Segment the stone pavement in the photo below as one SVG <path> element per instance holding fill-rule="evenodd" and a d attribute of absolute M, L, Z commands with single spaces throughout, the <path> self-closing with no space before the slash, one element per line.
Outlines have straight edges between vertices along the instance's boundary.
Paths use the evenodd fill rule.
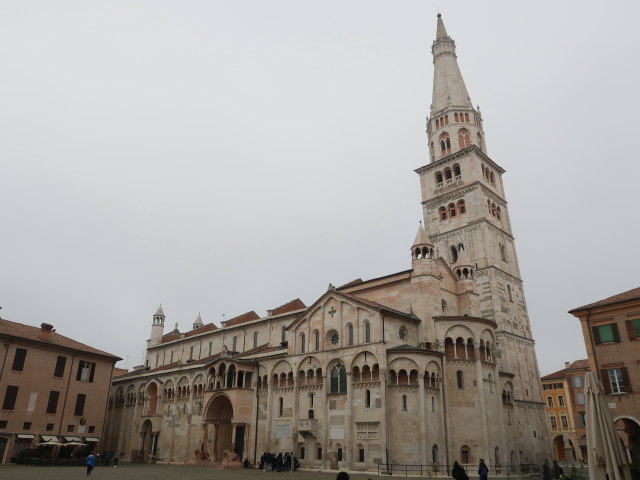
<path fill-rule="evenodd" d="M 219 470 L 207 467 L 129 464 L 125 464 L 117 468 L 111 467 L 99 467 L 95 468 L 90 478 L 94 480 L 196 480 L 204 479 L 215 480 L 334 480 L 337 472 L 326 473 L 301 471 L 291 472 L 265 472 L 255 469 Z M 87 479 L 85 467 L 40 467 L 32 466 L 0 465 L 0 479 L 5 480 L 75 480 Z M 377 473 L 364 474 L 350 474 L 352 480 L 367 480 L 377 477 Z"/>

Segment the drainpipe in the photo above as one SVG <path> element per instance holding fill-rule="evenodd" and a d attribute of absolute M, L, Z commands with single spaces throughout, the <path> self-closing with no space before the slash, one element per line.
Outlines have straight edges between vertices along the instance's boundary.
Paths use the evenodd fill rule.
<path fill-rule="evenodd" d="M 98 444 L 101 448 L 103 446 L 106 429 L 106 422 L 109 400 L 109 396 L 111 392 L 113 376 L 114 366 L 115 368 L 115 362 L 111 366 L 111 371 L 105 404 L 103 420 L 102 429 L 100 436 L 99 442 L 96 446 L 97 448 Z M 117 441 L 116 445 L 116 449 L 119 450 L 119 446 Z M 101 451 L 98 447 L 96 451 Z"/>
<path fill-rule="evenodd" d="M 70 368 L 69 377 L 66 388 L 65 393 L 60 420 L 60 423 L 58 432 L 58 436 L 62 435 L 61 434 L 62 425 L 64 418 L 65 414 L 66 404 L 68 396 L 70 382 L 73 375 L 73 368 L 76 355 L 77 354 L 73 354 Z"/>

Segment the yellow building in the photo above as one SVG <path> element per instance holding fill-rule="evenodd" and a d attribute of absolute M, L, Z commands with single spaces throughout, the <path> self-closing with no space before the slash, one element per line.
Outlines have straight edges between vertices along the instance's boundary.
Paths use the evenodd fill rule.
<path fill-rule="evenodd" d="M 542 377 L 542 382 L 546 413 L 550 430 L 554 459 L 570 463 L 587 459 L 586 443 L 584 379 L 585 373 L 589 371 L 588 360 L 577 360 L 572 363 L 566 362 L 564 369 Z"/>

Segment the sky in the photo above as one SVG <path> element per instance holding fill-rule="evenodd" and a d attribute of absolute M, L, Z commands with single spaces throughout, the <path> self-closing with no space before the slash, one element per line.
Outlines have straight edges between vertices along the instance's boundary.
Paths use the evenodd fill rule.
<path fill-rule="evenodd" d="M 148 1 L 107 2 L 5 0 L 0 8 L 0 316 L 33 326 L 51 322 L 59 333 L 124 358 L 117 366 L 130 368 L 141 363 L 155 310 L 161 302 L 166 314 L 165 330 L 189 330 L 197 315 L 214 324 L 254 309 L 259 314 L 299 297 L 309 306 L 332 284 L 377 277 L 410 268 L 410 250 L 421 215 L 418 168 L 429 162 L 424 122 L 431 102 L 433 66 L 431 52 L 438 10 L 457 46 L 458 61 L 472 100 L 482 111 L 488 154 L 507 171 L 503 178 L 541 374 L 545 375 L 586 356 L 580 325 L 568 310 L 639 286 L 637 276 L 640 230 L 635 209 L 640 168 L 633 147 L 640 104 L 637 92 L 640 1 L 521 2 L 332 0 Z"/>

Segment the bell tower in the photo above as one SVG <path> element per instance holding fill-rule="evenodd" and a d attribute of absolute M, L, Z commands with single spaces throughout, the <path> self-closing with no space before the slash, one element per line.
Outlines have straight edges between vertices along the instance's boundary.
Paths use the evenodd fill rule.
<path fill-rule="evenodd" d="M 457 61 L 456 44 L 446 31 L 442 17 L 438 13 L 436 38 L 432 45 L 434 72 L 432 104 L 427 122 L 427 130 L 429 163 L 417 169 L 420 179 L 425 230 L 437 257 L 443 257 L 462 283 L 475 282 L 480 302 L 479 316 L 496 322 L 497 367 L 502 374 L 511 375 L 517 405 L 523 406 L 514 412 L 517 424 L 528 425 L 539 432 L 547 432 L 539 378 L 539 374 L 527 309 L 503 183 L 504 169 L 491 159 L 487 152 L 483 122 L 479 108 L 473 106 Z M 519 443 L 523 452 L 540 451 L 540 442 L 521 440 L 519 434 L 508 440 Z"/>

